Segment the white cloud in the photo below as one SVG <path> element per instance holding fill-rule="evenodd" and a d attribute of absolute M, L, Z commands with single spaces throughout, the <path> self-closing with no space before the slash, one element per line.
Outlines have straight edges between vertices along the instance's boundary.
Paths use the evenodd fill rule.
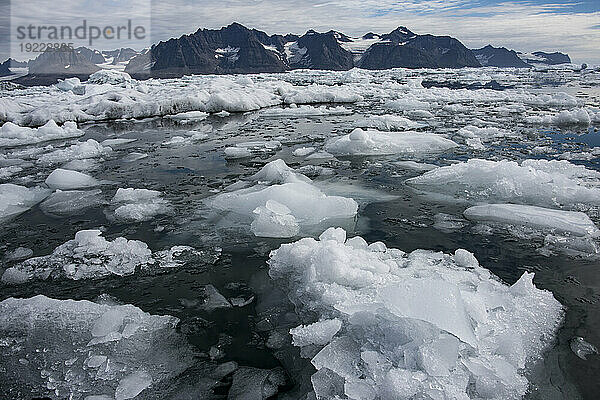
<path fill-rule="evenodd" d="M 524 51 L 564 51 L 569 53 L 574 61 L 600 63 L 600 29 L 594 28 L 600 20 L 600 6 L 593 12 L 573 12 L 572 3 L 540 4 L 516 1 L 485 5 L 469 0 L 306 0 L 302 1 L 282 0 L 129 0 L 65 0 L 58 3 L 54 0 L 12 0 L 19 3 L 19 13 L 31 19 L 52 19 L 56 21 L 81 15 L 101 21 L 142 18 L 147 17 L 151 1 L 152 22 L 151 41 L 155 42 L 195 31 L 199 28 L 219 28 L 235 21 L 273 34 L 302 33 L 309 29 L 323 31 L 334 29 L 352 35 L 361 35 L 370 31 L 385 33 L 403 25 L 416 32 L 455 36 L 469 47 L 482 47 L 488 43 Z"/>

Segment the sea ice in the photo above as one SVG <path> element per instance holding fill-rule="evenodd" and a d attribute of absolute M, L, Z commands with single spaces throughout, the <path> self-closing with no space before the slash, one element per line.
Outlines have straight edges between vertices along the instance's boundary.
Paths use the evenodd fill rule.
<path fill-rule="evenodd" d="M 144 242 L 133 240 L 128 240 L 122 236 L 111 241 L 104 239 L 100 230 L 84 230 L 76 233 L 75 238 L 59 246 L 49 255 L 29 259 L 6 270 L 1 277 L 2 282 L 10 284 L 18 284 L 33 280 L 42 280 L 50 278 L 66 278 L 74 280 L 100 278 L 111 275 L 124 276 L 130 275 L 141 269 L 154 269 L 158 270 L 180 266 L 185 263 L 185 259 L 179 257 L 186 251 L 196 253 L 192 248 L 175 246 L 170 249 L 153 253 Z"/>
<path fill-rule="evenodd" d="M 388 154 L 421 155 L 443 152 L 458 146 L 455 142 L 438 135 L 430 133 L 406 132 L 383 132 L 375 130 L 364 130 L 357 128 L 350 133 L 350 134 L 335 138 L 330 139 L 326 144 L 325 149 L 332 154 L 341 155 L 377 155 Z"/>
<path fill-rule="evenodd" d="M 356 126 L 363 128 L 372 128 L 383 131 L 400 131 L 421 128 L 427 126 L 426 124 L 416 122 L 400 116 L 392 115 L 373 115 L 357 121 Z"/>
<path fill-rule="evenodd" d="M 161 192 L 153 190 L 128 188 L 119 188 L 116 193 L 111 202 L 117 206 L 114 212 L 116 217 L 120 219 L 132 221 L 146 221 L 151 219 L 157 215 L 169 212 L 168 202 L 161 197 Z"/>
<path fill-rule="evenodd" d="M 265 165 L 260 171 L 250 178 L 254 185 L 220 194 L 208 200 L 208 204 L 216 210 L 225 211 L 239 215 L 256 218 L 255 228 L 259 233 L 264 229 L 270 233 L 279 232 L 290 234 L 295 230 L 293 221 L 300 226 L 315 225 L 325 220 L 340 218 L 352 218 L 357 213 L 358 205 L 353 199 L 339 196 L 329 196 L 313 185 L 310 179 L 287 166 L 283 160 L 275 160 Z M 271 200 L 270 207 L 266 204 Z M 258 209 L 258 213 L 253 212 Z"/>
<path fill-rule="evenodd" d="M 28 299 L 10 298 L 0 302 L 0 340 L 11 345 L 0 346 L 2 360 L 13 367 L 4 372 L 3 387 L 0 391 L 10 398 L 19 398 L 24 389 L 31 396 L 82 399 L 106 398 L 115 399 L 131 399 L 149 388 L 150 384 L 159 386 L 175 378 L 193 364 L 193 350 L 175 329 L 179 320 L 171 316 L 149 315 L 133 305 L 113 305 L 99 304 L 88 301 L 58 300 L 39 295 Z"/>
<path fill-rule="evenodd" d="M 481 201 L 507 202 L 545 206 L 562 206 L 572 208 L 577 204 L 600 205 L 600 188 L 596 185 L 600 180 L 600 173 L 565 161 L 525 160 L 520 164 L 513 161 L 494 161 L 479 159 L 471 159 L 467 161 L 436 169 L 406 181 L 409 185 L 426 192 L 440 193 L 447 196 L 476 202 Z"/>
<path fill-rule="evenodd" d="M 57 190 L 48 197 L 40 204 L 40 208 L 44 213 L 57 216 L 77 214 L 83 210 L 100 205 L 104 202 L 100 196 L 103 192 L 99 189 L 92 190 L 69 190 L 67 191 Z"/>
<path fill-rule="evenodd" d="M 31 128 L 18 126 L 11 122 L 5 122 L 0 128 L 0 147 L 28 145 L 47 141 L 77 137 L 81 136 L 85 133 L 78 129 L 76 122 L 65 122 L 62 127 L 58 126 L 54 120 L 50 120 L 42 126 L 38 128 Z"/>
<path fill-rule="evenodd" d="M 29 188 L 12 184 L 0 184 L 0 222 L 5 222 L 28 210 L 46 198 L 51 192 L 50 190 L 44 188 L 38 187 Z"/>
<path fill-rule="evenodd" d="M 316 107 L 307 105 L 297 106 L 295 104 L 291 104 L 288 108 L 272 108 L 264 110 L 260 113 L 260 116 L 274 118 L 285 117 L 312 117 L 332 115 L 348 115 L 352 114 L 352 111 L 342 106 L 328 108 L 324 106 Z"/>
<path fill-rule="evenodd" d="M 279 203 L 274 200 L 267 200 L 264 206 L 257 207 L 253 212 L 256 216 L 251 224 L 251 230 L 255 236 L 262 237 L 266 237 L 283 238 L 292 237 L 298 234 L 300 229 L 295 217 L 291 214 L 291 210 L 284 205 Z"/>
<path fill-rule="evenodd" d="M 63 163 L 74 160 L 90 159 L 108 155 L 112 152 L 112 148 L 98 143 L 96 140 L 90 139 L 89 140 L 72 145 L 66 148 L 53 151 L 39 156 L 37 161 L 43 165 L 51 165 L 59 163 Z"/>
<path fill-rule="evenodd" d="M 97 186 L 101 183 L 94 178 L 86 174 L 76 171 L 68 170 L 59 168 L 55 170 L 46 178 L 45 182 L 50 188 L 63 190 L 67 190 L 85 188 Z"/>
<path fill-rule="evenodd" d="M 291 330 L 296 345 L 308 348 L 318 343 L 323 348 L 301 353 L 310 356 L 317 371 L 311 379 L 317 398 L 332 398 L 350 393 L 362 399 L 432 398 L 477 399 L 519 399 L 528 390 L 527 367 L 539 359 L 556 332 L 563 315 L 562 307 L 550 292 L 537 289 L 533 284 L 533 274 L 526 273 L 512 286 L 506 285 L 479 264 L 474 256 L 466 250 L 457 250 L 454 255 L 422 250 L 406 253 L 397 249 L 389 249 L 382 243 L 368 245 L 360 238 L 347 239 L 343 229 L 329 228 L 318 239 L 305 238 L 270 252 L 269 274 L 288 295 L 300 314 L 310 319 L 321 316 L 341 322 L 339 329 L 333 322 L 319 322 Z"/>
<path fill-rule="evenodd" d="M 585 213 L 581 212 L 558 210 L 526 205 L 510 204 L 488 204 L 470 207 L 464 211 L 464 216 L 470 220 L 481 222 L 489 222 L 524 226 L 564 233 L 576 236 L 581 236 L 600 237 L 600 231 Z"/>

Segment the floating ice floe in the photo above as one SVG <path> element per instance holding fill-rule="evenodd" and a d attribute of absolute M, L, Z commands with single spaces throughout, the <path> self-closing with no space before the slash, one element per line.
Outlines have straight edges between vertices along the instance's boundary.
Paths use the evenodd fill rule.
<path fill-rule="evenodd" d="M 214 209 L 235 214 L 241 216 L 254 219 L 253 230 L 265 236 L 286 235 L 282 237 L 291 237 L 298 227 L 315 225 L 328 220 L 351 218 L 357 214 L 358 204 L 352 199 L 339 196 L 328 196 L 315 186 L 310 179 L 287 166 L 283 160 L 278 159 L 267 164 L 257 173 L 250 178 L 250 182 L 234 185 L 231 191 L 220 194 L 208 200 L 208 204 Z"/>
<path fill-rule="evenodd" d="M 471 201 L 483 201 L 506 202 L 546 206 L 561 206 L 572 208 L 577 204 L 592 205 L 600 205 L 600 189 L 597 185 L 600 180 L 600 173 L 581 166 L 572 164 L 567 161 L 525 160 L 519 164 L 513 161 L 494 161 L 479 159 L 471 159 L 467 161 L 436 169 L 406 181 L 410 186 L 428 192 L 438 193 L 453 199 L 461 199 Z"/>
<path fill-rule="evenodd" d="M 479 266 L 477 259 L 466 250 L 457 250 L 454 255 L 422 250 L 406 253 L 397 249 L 389 249 L 381 242 L 368 244 L 360 237 L 346 239 L 346 233 L 341 229 L 330 228 L 317 239 L 305 238 L 291 244 L 285 244 L 270 254 L 269 274 L 287 293 L 299 313 L 309 319 L 321 316 L 325 321 L 293 329 L 292 335 L 317 370 L 311 380 L 317 399 L 347 396 L 353 399 L 444 398 L 463 399 L 520 399 L 528 390 L 527 369 L 542 357 L 543 352 L 552 340 L 562 319 L 563 309 L 550 292 L 537 289 L 533 284 L 533 274 L 525 273 L 512 287 L 503 283 L 486 269 Z M 325 320 L 342 321 L 339 328 L 333 323 Z"/>
<path fill-rule="evenodd" d="M 587 342 L 581 337 L 574 337 L 570 342 L 570 347 L 573 352 L 578 357 L 583 360 L 587 360 L 587 356 L 594 354 L 598 354 L 597 348 L 592 344 Z"/>
<path fill-rule="evenodd" d="M 63 80 L 59 79 L 55 86 L 57 88 L 62 91 L 69 92 L 69 91 L 76 95 L 84 95 L 86 92 L 86 88 L 80 81 L 76 76 L 71 78 L 67 78 Z"/>
<path fill-rule="evenodd" d="M 198 111 L 190 111 L 171 115 L 169 115 L 168 118 L 179 122 L 187 122 L 191 121 L 196 122 L 201 121 L 207 118 L 209 114 L 204 112 Z"/>
<path fill-rule="evenodd" d="M 183 246 L 175 246 L 168 250 L 153 253 L 144 242 L 119 237 L 111 241 L 105 240 L 100 230 L 84 230 L 76 233 L 75 238 L 59 246 L 49 255 L 29 259 L 6 270 L 1 277 L 2 282 L 10 284 L 18 284 L 33 280 L 40 280 L 60 278 L 66 278 L 75 280 L 100 278 L 112 275 L 123 276 L 131 275 L 140 269 L 159 270 L 181 266 L 185 263 L 185 257 L 179 256 L 191 254 L 201 254 L 191 248 Z"/>
<path fill-rule="evenodd" d="M 86 174 L 76 171 L 58 168 L 51 173 L 45 180 L 46 185 L 53 189 L 67 190 L 85 188 L 97 186 L 102 182 Z"/>
<path fill-rule="evenodd" d="M 76 122 L 65 122 L 62 127 L 58 126 L 54 120 L 50 120 L 42 126 L 38 128 L 21 127 L 11 122 L 5 122 L 0 128 L 0 147 L 29 145 L 47 141 L 78 137 L 84 135 L 84 132 L 78 129 Z"/>
<path fill-rule="evenodd" d="M 582 212 L 567 211 L 544 208 L 535 206 L 512 204 L 489 204 L 470 207 L 464 211 L 464 216 L 473 221 L 517 225 L 554 231 L 576 236 L 581 236 L 600 237 L 600 231 L 587 215 Z"/>
<path fill-rule="evenodd" d="M 431 104 L 427 102 L 421 101 L 415 98 L 409 97 L 400 99 L 387 101 L 384 105 L 388 108 L 400 111 L 427 110 L 431 109 Z"/>
<path fill-rule="evenodd" d="M 91 74 L 86 82 L 88 84 L 95 84 L 100 85 L 102 84 L 119 85 L 125 86 L 130 85 L 133 80 L 129 74 L 125 72 L 112 69 L 108 70 L 104 69 Z"/>
<path fill-rule="evenodd" d="M 443 152 L 458 146 L 456 143 L 451 140 L 432 133 L 404 132 L 385 132 L 374 130 L 364 130 L 357 128 L 350 133 L 350 134 L 330 139 L 325 145 L 325 149 L 329 152 L 336 155 L 378 155 L 391 154 L 414 155 L 423 155 Z"/>
<path fill-rule="evenodd" d="M 585 109 L 575 109 L 573 110 L 564 110 L 555 115 L 535 116 L 530 116 L 525 118 L 525 121 L 530 124 L 549 125 L 590 125 L 591 121 L 590 116 Z"/>
<path fill-rule="evenodd" d="M 40 204 L 40 208 L 44 213 L 56 216 L 72 215 L 80 213 L 85 210 L 103 204 L 104 201 L 101 197 L 102 191 L 99 189 L 94 189 L 92 190 L 66 190 L 68 191 L 57 190 L 49 196 Z"/>
<path fill-rule="evenodd" d="M 59 149 L 39 156 L 37 162 L 43 165 L 51 165 L 65 162 L 75 160 L 89 159 L 101 157 L 108 155 L 112 152 L 112 148 L 101 144 L 93 139 L 89 139 L 89 140 L 72 145 L 64 149 Z"/>
<path fill-rule="evenodd" d="M 342 106 L 334 107 L 327 107 L 323 106 L 317 107 L 306 105 L 298 106 L 295 104 L 290 104 L 290 106 L 286 108 L 272 108 L 264 110 L 260 113 L 261 116 L 274 118 L 283 117 L 312 117 L 332 115 L 348 115 L 352 114 L 352 111 Z"/>
<path fill-rule="evenodd" d="M 143 392 L 158 387 L 175 378 L 194 364 L 192 347 L 175 330 L 179 320 L 171 316 L 151 315 L 132 305 L 117 305 L 99 304 L 88 301 L 58 300 L 39 295 L 28 299 L 10 298 L 0 302 L 0 340 L 8 345 L 0 346 L 2 361 L 13 366 L 4 373 L 2 393 L 11 398 L 18 398 L 25 391 L 31 396 L 82 399 L 131 399 Z"/>
<path fill-rule="evenodd" d="M 227 159 L 234 159 L 250 157 L 254 154 L 258 154 L 273 151 L 281 148 L 281 142 L 275 140 L 265 141 L 259 140 L 246 142 L 238 143 L 233 147 L 228 147 L 224 149 L 225 157 Z"/>
<path fill-rule="evenodd" d="M 327 103 L 352 103 L 364 100 L 362 96 L 345 87 L 337 86 L 311 85 L 304 87 L 288 87 L 284 86 L 280 87 L 279 91 L 285 104 L 304 104 Z"/>
<path fill-rule="evenodd" d="M 161 197 L 161 192 L 153 190 L 128 188 L 119 188 L 113 198 L 112 203 L 118 207 L 113 211 L 117 218 L 130 221 L 146 221 L 151 219 L 157 215 L 169 212 L 168 202 Z"/>
<path fill-rule="evenodd" d="M 28 210 L 46 198 L 51 192 L 50 190 L 44 188 L 38 187 L 29 188 L 8 183 L 9 184 L 0 184 L 0 222 L 5 222 Z"/>
<path fill-rule="evenodd" d="M 421 128 L 427 126 L 426 124 L 416 122 L 400 116 L 392 115 L 372 115 L 357 121 L 356 126 L 363 128 L 372 128 L 383 131 L 400 131 Z"/>

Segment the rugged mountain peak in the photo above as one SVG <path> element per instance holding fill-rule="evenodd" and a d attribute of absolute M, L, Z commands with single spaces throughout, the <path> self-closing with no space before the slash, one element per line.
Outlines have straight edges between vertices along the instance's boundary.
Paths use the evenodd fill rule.
<path fill-rule="evenodd" d="M 397 42 L 403 42 L 407 40 L 411 39 L 418 36 L 404 26 L 400 26 L 391 32 L 380 37 L 384 40 L 389 40 Z"/>
<path fill-rule="evenodd" d="M 514 50 L 510 50 L 503 47 L 494 47 L 489 44 L 480 49 L 472 49 L 473 53 L 482 66 L 508 67 L 526 68 L 531 66 L 523 61 Z"/>

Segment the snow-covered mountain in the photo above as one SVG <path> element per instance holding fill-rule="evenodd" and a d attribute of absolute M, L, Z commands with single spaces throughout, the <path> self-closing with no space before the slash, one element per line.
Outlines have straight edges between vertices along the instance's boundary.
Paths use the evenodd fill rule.
<path fill-rule="evenodd" d="M 550 53 L 538 51 L 531 53 L 523 53 L 519 52 L 518 55 L 523 61 L 529 64 L 556 65 L 558 64 L 571 63 L 571 59 L 566 53 L 556 52 Z"/>
<path fill-rule="evenodd" d="M 357 66 L 370 69 L 438 67 L 455 68 L 467 66 L 480 66 L 472 52 L 456 39 L 446 36 L 416 35 L 403 26 L 385 35 L 370 33 L 358 38 L 350 37 L 340 32 L 332 31 L 321 33 L 311 30 L 299 37 L 295 35 L 272 35 L 234 23 L 218 30 L 201 29 L 194 33 L 154 45 L 148 53 L 134 57 L 125 70 L 135 76 L 143 75 L 165 77 L 193 73 L 244 73 L 277 72 L 300 68 L 334 70 L 347 70 Z"/>

